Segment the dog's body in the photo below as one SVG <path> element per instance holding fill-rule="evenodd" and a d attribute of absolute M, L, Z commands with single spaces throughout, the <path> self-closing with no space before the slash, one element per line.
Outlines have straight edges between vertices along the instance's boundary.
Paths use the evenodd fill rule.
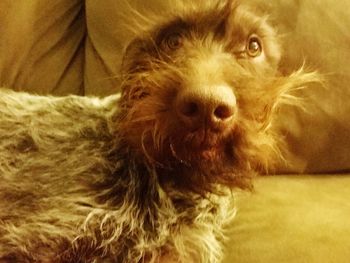
<path fill-rule="evenodd" d="M 232 191 L 235 187 L 249 187 L 250 178 L 260 169 L 265 169 L 276 149 L 276 138 L 270 128 L 276 107 L 287 98 L 290 91 L 314 80 L 314 75 L 300 72 L 288 77 L 278 76 L 278 65 L 280 50 L 275 34 L 264 18 L 256 16 L 245 8 L 232 1 L 219 1 L 213 4 L 183 6 L 179 14 L 160 19 L 136 37 L 126 50 L 123 67 L 122 96 L 113 96 L 102 99 L 71 96 L 62 98 L 36 96 L 4 90 L 0 90 L 0 262 L 169 262 L 221 262 L 223 228 L 232 218 L 235 212 L 233 204 Z"/>
<path fill-rule="evenodd" d="M 117 101 L 119 96 L 114 96 L 103 99 L 96 99 L 73 96 L 64 98 L 40 97 L 1 89 L 0 94 L 0 114 L 1 118 L 0 133 L 0 170 L 1 174 L 0 195 L 0 262 L 95 262 L 96 258 L 103 262 L 137 262 L 142 259 L 148 260 L 170 251 L 175 247 L 180 251 L 191 254 L 197 251 L 205 251 L 199 255 L 213 263 L 220 248 L 216 241 L 216 235 L 220 235 L 222 220 L 229 220 L 230 214 L 234 213 L 227 197 L 203 199 L 192 193 L 165 193 L 157 179 L 146 166 L 140 166 L 134 158 L 131 152 L 121 144 L 116 131 L 118 119 L 114 119 L 118 114 Z"/>

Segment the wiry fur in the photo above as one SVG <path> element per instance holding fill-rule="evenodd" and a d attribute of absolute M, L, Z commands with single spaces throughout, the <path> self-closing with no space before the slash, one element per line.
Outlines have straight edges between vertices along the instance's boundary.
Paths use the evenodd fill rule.
<path fill-rule="evenodd" d="M 314 75 L 300 71 L 290 76 L 282 76 L 278 74 L 279 44 L 274 32 L 265 19 L 255 15 L 235 2 L 219 0 L 219 4 L 182 6 L 175 14 L 161 17 L 145 31 L 139 32 L 126 51 L 123 66 L 122 94 L 101 99 L 71 96 L 61 98 L 37 96 L 0 89 L 0 262 L 157 262 L 171 259 L 177 262 L 220 262 L 222 255 L 223 228 L 235 215 L 231 189 L 249 187 L 251 176 L 265 168 L 278 154 L 276 139 L 271 127 L 277 107 L 282 103 L 293 103 L 292 91 L 315 79 Z M 186 132 L 178 120 L 173 108 L 173 102 L 179 90 L 203 84 L 209 85 L 224 82 L 231 86 L 237 98 L 238 112 L 233 126 L 227 133 L 206 135 L 205 131 Z M 253 59 L 237 53 L 252 32 L 261 38 L 264 51 L 262 57 Z M 187 36 L 178 50 L 172 51 L 163 46 L 163 38 L 174 30 L 184 30 Z M 196 150 L 207 135 L 214 146 L 206 153 Z"/>

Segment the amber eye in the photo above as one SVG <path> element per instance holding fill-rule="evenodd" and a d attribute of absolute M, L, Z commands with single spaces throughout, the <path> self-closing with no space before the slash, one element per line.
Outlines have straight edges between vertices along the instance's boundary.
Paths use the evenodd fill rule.
<path fill-rule="evenodd" d="M 163 43 L 164 43 L 166 47 L 172 50 L 174 50 L 178 49 L 182 46 L 183 42 L 183 36 L 179 33 L 173 33 L 171 34 L 170 34 L 165 38 Z"/>
<path fill-rule="evenodd" d="M 253 35 L 254 36 L 250 36 L 247 43 L 246 50 L 247 54 L 251 57 L 255 57 L 259 56 L 262 52 L 262 47 L 260 39 L 257 36 Z"/>

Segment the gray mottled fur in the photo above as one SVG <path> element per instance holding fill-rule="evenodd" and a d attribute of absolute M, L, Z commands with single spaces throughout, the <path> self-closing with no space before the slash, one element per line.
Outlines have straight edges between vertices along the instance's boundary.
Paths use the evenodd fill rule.
<path fill-rule="evenodd" d="M 203 198 L 192 193 L 182 194 L 176 192 L 165 194 L 151 170 L 138 164 L 119 140 L 115 124 L 118 120 L 117 95 L 103 99 L 72 96 L 60 98 L 37 96 L 0 89 L 0 258 L 0 262 L 109 262 L 129 262 L 158 261 L 162 255 L 181 251 L 176 257 L 184 262 L 218 262 L 222 253 L 218 239 L 222 234 L 222 224 L 231 218 L 234 212 L 230 195 L 214 196 Z"/>

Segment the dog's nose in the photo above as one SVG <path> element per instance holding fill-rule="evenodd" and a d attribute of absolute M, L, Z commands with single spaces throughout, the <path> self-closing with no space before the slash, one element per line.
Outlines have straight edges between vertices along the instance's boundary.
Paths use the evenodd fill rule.
<path fill-rule="evenodd" d="M 232 124 L 236 110 L 236 98 L 232 89 L 232 88 L 226 85 L 203 87 L 196 89 L 190 89 L 182 91 L 178 94 L 176 107 L 179 117 L 184 124 L 191 128 L 196 128 L 205 125 L 209 128 L 216 130 L 223 130 Z"/>

